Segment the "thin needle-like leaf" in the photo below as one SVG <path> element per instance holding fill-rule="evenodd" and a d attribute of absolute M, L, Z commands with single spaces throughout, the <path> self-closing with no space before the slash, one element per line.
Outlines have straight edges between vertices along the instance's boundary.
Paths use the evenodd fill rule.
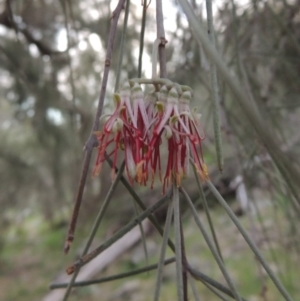
<path fill-rule="evenodd" d="M 147 266 L 148 264 L 148 252 L 147 247 L 146 238 L 143 227 L 142 223 L 139 223 L 139 226 L 141 234 L 143 247 L 145 255 Z M 136 202 L 133 201 L 134 209 L 136 217 L 137 216 L 139 215 L 139 208 L 137 206 Z"/>
<path fill-rule="evenodd" d="M 174 224 L 175 240 L 175 244 L 176 266 L 176 272 L 177 292 L 177 296 L 179 301 L 183 301 L 184 299 L 183 276 L 182 262 L 181 241 L 183 238 L 181 237 L 180 222 L 181 224 L 180 211 L 179 189 L 174 183 L 173 186 L 173 191 L 174 213 Z"/>
<path fill-rule="evenodd" d="M 91 245 L 94 238 L 103 218 L 110 201 L 123 173 L 125 166 L 125 162 L 123 162 L 116 176 L 115 180 L 112 184 L 109 190 L 103 203 L 96 219 L 93 226 L 87 242 L 82 254 L 82 257 L 86 255 Z M 63 299 L 63 301 L 67 300 L 70 294 L 72 288 L 80 269 L 78 269 L 74 274 L 71 279 L 69 283 Z"/>
<path fill-rule="evenodd" d="M 228 284 L 228 285 L 231 289 L 234 296 L 237 301 L 241 301 L 242 300 L 235 287 L 226 269 L 226 268 L 217 252 L 206 231 L 203 224 L 198 215 L 197 211 L 192 202 L 186 191 L 181 187 L 181 191 L 183 194 L 192 212 L 194 219 L 202 234 L 204 238 L 206 243 L 211 251 L 223 275 Z"/>
<path fill-rule="evenodd" d="M 173 214 L 173 203 L 171 200 L 168 210 L 165 225 L 163 238 L 160 255 L 158 266 L 156 282 L 154 298 L 154 301 L 158 301 L 159 299 L 160 290 L 162 282 L 163 269 L 165 260 L 164 261 L 166 250 L 166 246 L 167 248 L 169 234 L 171 222 Z"/>
<path fill-rule="evenodd" d="M 101 245 L 90 253 L 82 257 L 71 266 L 67 269 L 67 274 L 71 274 L 75 272 L 90 261 L 101 253 L 109 247 L 115 242 L 122 237 L 132 229 L 146 218 L 148 217 L 165 203 L 169 197 L 169 195 L 165 195 L 158 201 L 133 220 L 126 225 Z"/>
<path fill-rule="evenodd" d="M 194 164 L 192 164 L 193 170 L 196 180 L 202 202 L 208 221 L 209 225 L 212 235 L 216 248 L 221 259 L 223 262 L 223 260 L 220 247 L 218 241 L 214 228 L 213 224 L 209 210 L 205 194 L 204 193 L 203 189 Z"/>
<path fill-rule="evenodd" d="M 189 274 L 188 276 L 188 280 L 190 284 L 193 294 L 195 301 L 200 301 L 200 298 L 195 285 L 194 280 Z"/>
<path fill-rule="evenodd" d="M 228 299 L 227 299 L 215 289 L 211 286 L 204 282 L 202 283 L 213 293 L 219 298 L 224 301 L 228 301 Z"/>
<path fill-rule="evenodd" d="M 212 181 L 207 181 L 207 184 L 209 188 L 221 205 L 225 210 L 240 232 L 249 246 L 257 257 L 257 258 L 260 262 L 268 274 L 279 291 L 285 299 L 287 301 L 293 301 L 293 299 L 292 298 L 276 276 L 263 257 L 253 241 L 251 239 L 240 223 L 238 219 L 233 212 L 227 203 L 223 198 L 215 187 L 211 182 Z"/>
<path fill-rule="evenodd" d="M 210 285 L 215 288 L 227 295 L 233 298 L 234 298 L 234 296 L 231 290 L 220 283 L 215 281 L 215 280 L 209 278 L 205 275 L 199 271 L 193 268 L 192 266 L 188 265 L 188 270 L 194 279 L 198 280 L 205 284 L 206 285 Z M 241 297 L 242 301 L 247 301 L 246 299 L 242 298 Z"/>
<path fill-rule="evenodd" d="M 201 272 L 194 269 L 190 266 L 188 264 L 188 269 L 195 279 L 201 280 L 202 281 L 212 286 L 221 291 L 229 296 L 233 296 L 230 290 L 226 287 L 220 283 Z M 122 176 L 121 179 L 122 184 L 126 187 L 128 191 L 133 198 L 141 208 L 141 209 L 146 210 L 147 208 L 143 202 L 139 197 L 135 191 L 128 182 L 124 176 Z M 157 230 L 162 237 L 164 232 L 163 230 L 157 221 L 155 217 L 151 214 L 148 218 Z M 175 253 L 175 246 L 171 239 L 168 239 L 168 244 L 172 251 Z M 107 161 L 112 168 L 112 161 L 108 158 Z M 242 299 L 243 301 L 246 299 Z"/>
<path fill-rule="evenodd" d="M 232 76 L 229 70 L 222 59 L 211 44 L 206 34 L 187 0 L 178 0 L 183 10 L 187 17 L 196 39 L 200 43 L 207 55 L 215 64 L 219 72 L 222 76 L 225 82 L 227 83 L 235 97 L 234 99 L 242 108 L 245 115 L 252 126 L 255 129 L 256 133 L 266 147 L 270 155 L 281 173 L 294 196 L 297 200 L 299 202 L 300 189 L 298 184 L 300 180 L 300 172 L 291 164 L 289 159 L 285 153 L 279 148 L 280 142 L 275 135 L 270 132 L 270 128 L 266 125 L 261 115 L 260 114 L 249 100 L 247 96 L 241 88 L 240 82 Z"/>
<path fill-rule="evenodd" d="M 224 165 L 223 158 L 222 149 L 221 130 L 220 125 L 219 102 L 219 91 L 217 77 L 217 71 L 215 63 L 211 59 L 210 66 L 211 92 L 212 103 L 213 107 L 213 121 L 214 129 L 215 143 L 218 165 L 219 169 L 222 173 L 223 169 L 223 163 Z M 213 21 L 212 6 L 212 0 L 206 0 L 207 21 L 208 27 L 208 35 L 213 47 L 216 47 Z"/>
<path fill-rule="evenodd" d="M 85 281 L 79 281 L 74 283 L 73 286 L 74 287 L 89 286 L 87 285 L 97 284 L 101 283 L 108 282 L 125 278 L 154 270 L 158 268 L 158 264 L 153 264 L 148 266 L 138 269 L 127 272 L 122 273 L 97 279 Z M 50 289 L 56 289 L 63 288 L 67 287 L 69 283 L 54 283 L 49 286 Z M 175 262 L 175 256 L 164 261 L 163 264 L 166 265 L 170 264 L 174 262 Z"/>

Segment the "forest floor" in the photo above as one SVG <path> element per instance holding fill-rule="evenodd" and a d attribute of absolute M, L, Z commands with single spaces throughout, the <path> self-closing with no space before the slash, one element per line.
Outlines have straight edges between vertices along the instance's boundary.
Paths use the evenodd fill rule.
<path fill-rule="evenodd" d="M 0 250 L 0 300 L 7 301 L 34 301 L 42 300 L 47 293 L 49 284 L 55 280 L 73 260 L 82 242 L 80 238 L 87 235 L 89 229 L 79 231 L 71 253 L 66 257 L 61 250 L 66 231 L 65 227 L 52 229 L 40 216 L 29 216 L 23 220 L 21 224 L 7 229 L 5 239 Z M 292 227 L 282 210 L 275 207 L 268 201 L 259 199 L 258 194 L 259 206 L 259 213 L 263 218 L 263 225 L 260 221 L 258 214 L 251 213 L 241 216 L 240 220 L 245 228 L 252 237 L 272 268 L 295 300 L 300 300 L 299 275 L 300 262 L 299 255 L 296 251 L 298 247 L 294 242 Z M 240 294 L 249 301 L 279 301 L 283 300 L 266 274 L 256 261 L 254 256 L 240 234 L 221 208 L 216 207 L 211 211 L 212 217 L 225 264 Z M 74 301 L 98 301 L 101 294 L 101 300 L 116 301 L 122 300 L 145 301 L 152 300 L 155 286 L 156 272 L 154 271 L 125 279 L 107 283 L 94 285 L 74 290 L 70 299 Z M 221 273 L 191 216 L 185 216 L 184 221 L 184 232 L 187 257 L 190 264 L 209 276 L 226 285 Z M 98 278 L 142 267 L 147 264 L 144 253 L 142 244 L 140 243 L 99 274 Z M 176 292 L 175 265 L 171 264 L 165 267 L 161 295 L 161 300 L 176 300 Z M 161 239 L 155 232 L 147 238 L 149 264 L 156 263 L 160 250 Z M 211 292 L 199 282 L 195 282 L 201 300 L 218 300 Z M 106 236 L 103 225 L 98 237 Z M 207 225 L 205 216 L 203 212 L 199 212 L 201 218 Z M 168 249 L 166 257 L 173 257 L 172 253 Z M 194 299 L 190 292 L 190 300 Z"/>

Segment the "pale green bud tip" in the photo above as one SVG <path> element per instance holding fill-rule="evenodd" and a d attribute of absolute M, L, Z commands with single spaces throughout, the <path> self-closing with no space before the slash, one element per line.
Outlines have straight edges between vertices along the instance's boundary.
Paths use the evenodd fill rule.
<path fill-rule="evenodd" d="M 180 98 L 179 101 L 182 104 L 189 104 L 191 99 L 191 93 L 190 91 L 187 91 L 183 92 L 183 93 Z"/>
<path fill-rule="evenodd" d="M 139 84 L 137 83 L 135 83 L 132 89 L 134 90 L 132 91 L 138 91 L 142 90 Z"/>
<path fill-rule="evenodd" d="M 166 125 L 165 128 L 165 137 L 166 139 L 170 139 L 172 136 L 172 128 L 171 130 L 170 126 Z"/>
<path fill-rule="evenodd" d="M 130 89 L 130 85 L 129 82 L 125 82 L 123 85 L 122 90 L 126 90 Z"/>
<path fill-rule="evenodd" d="M 130 97 L 130 87 L 129 82 L 125 82 L 120 92 L 120 96 L 123 97 Z"/>
<path fill-rule="evenodd" d="M 156 105 L 157 109 L 159 113 L 162 113 L 164 110 L 164 104 L 162 102 L 158 101 L 157 100 Z"/>
<path fill-rule="evenodd" d="M 178 116 L 174 115 L 175 116 L 170 117 L 170 119 L 169 119 L 171 124 L 175 124 L 178 120 Z"/>
<path fill-rule="evenodd" d="M 132 89 L 133 95 L 132 93 L 133 98 L 143 98 L 143 91 L 141 87 L 138 83 L 135 83 Z"/>
<path fill-rule="evenodd" d="M 123 121 L 119 118 L 117 118 L 114 123 L 112 127 L 112 132 L 115 133 L 119 132 L 123 127 Z"/>
<path fill-rule="evenodd" d="M 99 120 L 101 122 L 106 122 L 109 118 L 111 115 L 109 114 L 105 114 L 101 116 Z"/>
<path fill-rule="evenodd" d="M 159 98 L 162 102 L 166 102 L 167 100 L 168 94 L 168 90 L 166 86 L 164 86 L 160 89 Z"/>
<path fill-rule="evenodd" d="M 114 93 L 113 95 L 113 99 L 116 106 L 118 106 L 120 104 L 121 100 L 120 95 L 118 93 Z"/>
<path fill-rule="evenodd" d="M 174 98 L 178 98 L 178 93 L 175 87 L 172 87 L 168 94 L 168 96 Z"/>
<path fill-rule="evenodd" d="M 169 91 L 167 101 L 168 103 L 172 103 L 174 104 L 178 103 L 178 93 L 175 87 L 174 87 Z"/>
<path fill-rule="evenodd" d="M 160 89 L 160 93 L 163 94 L 168 94 L 168 90 L 166 86 L 165 85 L 161 87 L 163 88 Z"/>

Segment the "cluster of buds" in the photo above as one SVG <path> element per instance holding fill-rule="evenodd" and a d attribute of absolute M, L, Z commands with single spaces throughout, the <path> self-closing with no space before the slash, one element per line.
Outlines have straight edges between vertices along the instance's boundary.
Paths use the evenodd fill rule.
<path fill-rule="evenodd" d="M 132 80 L 124 84 L 119 94 L 114 94 L 115 110 L 111 115 L 104 115 L 105 120 L 102 131 L 95 133 L 99 142 L 97 158 L 93 172 L 93 177 L 100 173 L 102 164 L 107 157 L 112 157 L 113 164 L 112 173 L 112 179 L 114 179 L 117 160 L 119 152 L 124 150 L 126 171 L 130 184 L 135 182 L 145 186 L 150 180 L 152 189 L 156 173 L 163 183 L 163 194 L 170 183 L 174 183 L 178 186 L 182 185 L 180 181 L 189 174 L 189 164 L 190 158 L 202 180 L 208 179 L 207 170 L 203 160 L 201 142 L 205 136 L 199 123 L 200 114 L 197 114 L 195 110 L 190 110 L 190 103 L 192 96 L 191 88 L 167 81 L 163 84 L 154 83 L 155 89 L 146 96 L 137 80 Z M 167 142 L 168 150 L 167 163 L 162 166 L 160 152 L 165 140 Z M 165 170 L 163 177 L 162 173 L 163 167 Z M 149 84 L 149 79 L 144 82 Z"/>

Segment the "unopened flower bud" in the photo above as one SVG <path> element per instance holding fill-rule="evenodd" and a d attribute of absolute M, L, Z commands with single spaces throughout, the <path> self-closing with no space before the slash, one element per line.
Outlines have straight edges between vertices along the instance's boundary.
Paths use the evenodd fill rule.
<path fill-rule="evenodd" d="M 166 86 L 164 84 L 160 90 L 159 97 L 159 101 L 163 103 L 166 103 L 167 102 L 168 94 L 168 90 Z"/>
<path fill-rule="evenodd" d="M 126 99 L 127 97 L 129 98 L 131 93 L 130 90 L 130 86 L 128 82 L 125 82 L 120 92 L 120 96 L 122 100 L 125 96 Z"/>
<path fill-rule="evenodd" d="M 191 92 L 189 91 L 185 91 L 185 93 L 184 91 L 179 99 L 179 103 L 181 104 L 184 104 L 189 105 L 191 100 Z"/>
<path fill-rule="evenodd" d="M 113 95 L 113 99 L 116 106 L 116 107 L 120 105 L 121 101 L 120 95 L 118 93 L 114 93 Z"/>
<path fill-rule="evenodd" d="M 165 137 L 166 139 L 170 139 L 172 136 L 172 130 L 170 126 L 167 125 L 164 127 L 165 131 Z"/>
<path fill-rule="evenodd" d="M 135 83 L 132 89 L 132 98 L 133 100 L 138 99 L 143 99 L 143 92 L 141 86 L 137 83 Z"/>
<path fill-rule="evenodd" d="M 123 127 L 124 123 L 123 122 L 120 118 L 117 118 L 114 123 L 112 127 L 112 132 L 115 133 L 119 132 Z"/>
<path fill-rule="evenodd" d="M 178 102 L 178 93 L 175 87 L 172 87 L 168 94 L 167 101 L 170 104 L 177 104 Z"/>

